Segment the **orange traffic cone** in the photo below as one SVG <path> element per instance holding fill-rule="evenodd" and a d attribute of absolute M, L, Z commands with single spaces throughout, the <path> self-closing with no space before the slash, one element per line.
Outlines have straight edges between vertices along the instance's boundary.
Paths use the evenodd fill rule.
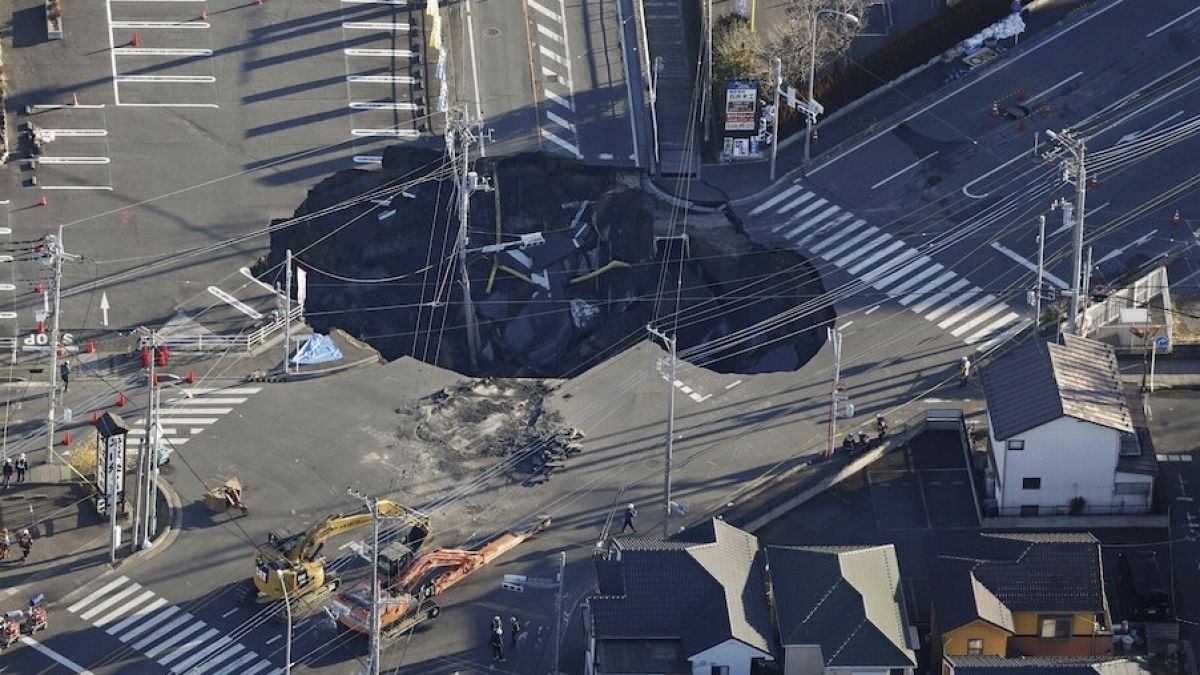
<path fill-rule="evenodd" d="M 92 411 L 91 416 L 91 420 L 92 424 L 97 424 L 100 418 L 100 415 L 98 411 Z"/>
<path fill-rule="evenodd" d="M 1001 115 L 1000 110 L 997 102 L 993 102 L 989 111 L 989 114 L 994 117 Z"/>
<path fill-rule="evenodd" d="M 44 285 L 39 282 L 34 285 L 33 289 L 36 293 L 40 294 L 44 293 L 45 289 Z"/>
<path fill-rule="evenodd" d="M 63 433 L 62 441 L 62 445 L 71 445 L 71 432 L 67 431 Z"/>
<path fill-rule="evenodd" d="M 1171 219 L 1172 224 L 1177 225 L 1182 223 L 1182 219 L 1179 210 L 1175 210 L 1175 211 Z"/>
<path fill-rule="evenodd" d="M 137 47 L 141 44 L 140 36 L 138 32 L 133 32 L 129 44 L 130 46 Z"/>
<path fill-rule="evenodd" d="M 195 384 L 195 374 L 193 369 L 189 369 L 186 378 L 186 382 L 189 384 Z"/>
<path fill-rule="evenodd" d="M 208 21 L 208 14 L 207 9 L 203 9 L 200 14 L 199 19 L 201 21 Z"/>
<path fill-rule="evenodd" d="M 38 320 L 35 325 L 35 331 L 40 334 L 44 334 L 45 330 L 44 321 Z"/>
<path fill-rule="evenodd" d="M 1089 188 L 1096 188 L 1099 186 L 1100 182 L 1097 177 L 1091 176 L 1089 179 Z"/>
<path fill-rule="evenodd" d="M 117 399 L 117 407 L 125 407 L 127 399 L 123 392 L 119 392 Z"/>
<path fill-rule="evenodd" d="M 78 106 L 79 102 L 78 97 L 76 92 L 72 92 L 71 105 L 74 106 Z"/>
<path fill-rule="evenodd" d="M 94 354 L 96 350 L 95 349 L 94 341 L 88 339 L 85 349 L 85 353 L 90 354 Z"/>
<path fill-rule="evenodd" d="M 159 383 L 159 375 L 157 372 L 153 373 L 151 378 L 152 384 L 152 385 L 157 386 Z"/>
<path fill-rule="evenodd" d="M 48 206 L 48 199 L 45 195 L 41 195 L 38 200 L 38 206 Z"/>

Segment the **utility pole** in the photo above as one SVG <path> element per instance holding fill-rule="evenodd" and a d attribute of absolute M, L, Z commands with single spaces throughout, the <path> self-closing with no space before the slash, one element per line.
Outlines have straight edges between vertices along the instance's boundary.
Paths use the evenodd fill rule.
<path fill-rule="evenodd" d="M 1059 134 L 1047 129 L 1048 136 L 1071 155 L 1072 160 L 1064 170 L 1064 177 L 1067 182 L 1073 181 L 1076 190 L 1074 208 L 1073 251 L 1073 272 L 1069 326 L 1070 332 L 1077 335 L 1081 333 L 1081 329 L 1079 313 L 1082 299 L 1087 292 L 1086 285 L 1083 281 L 1083 255 L 1084 223 L 1087 181 L 1085 158 L 1085 142 L 1081 139 L 1077 139 L 1071 130 L 1065 130 Z"/>
<path fill-rule="evenodd" d="M 827 444 L 825 457 L 833 457 L 835 447 L 836 427 L 838 400 L 841 393 L 840 386 L 840 364 L 841 358 L 842 336 L 840 329 L 827 327 L 827 335 L 834 350 L 834 368 L 830 399 L 830 409 Z"/>
<path fill-rule="evenodd" d="M 157 333 L 151 331 L 150 340 L 152 355 L 149 367 L 147 409 L 144 440 L 139 446 L 136 475 L 136 498 L 134 499 L 133 528 L 131 539 L 131 552 L 136 552 L 144 543 L 148 543 L 152 533 L 148 532 L 149 508 L 146 502 L 148 498 L 155 498 L 146 488 L 149 478 L 147 457 L 157 455 L 158 434 L 156 428 L 157 417 L 155 409 L 156 399 L 156 360 L 153 356 L 153 351 L 157 344 Z"/>
<path fill-rule="evenodd" d="M 54 269 L 53 288 L 53 303 L 51 321 L 51 333 L 49 345 L 50 353 L 50 386 L 49 409 L 47 419 L 47 446 L 46 463 L 53 461 L 55 454 L 54 447 L 57 415 L 59 406 L 58 375 L 58 353 L 60 338 L 60 310 L 63 261 L 67 259 L 75 260 L 79 257 L 65 252 L 63 246 L 63 226 L 59 225 L 57 236 L 49 235 L 45 237 L 45 253 L 40 258 L 42 262 L 52 264 Z"/>
<path fill-rule="evenodd" d="M 675 405 L 676 357 L 676 337 L 670 337 L 648 324 L 647 329 L 651 335 L 657 337 L 663 341 L 668 350 L 669 355 L 668 378 L 668 406 L 667 433 L 665 449 L 665 465 L 663 494 L 664 504 L 663 538 L 667 538 L 670 533 L 671 497 L 672 483 L 671 478 L 673 449 Z"/>
<path fill-rule="evenodd" d="M 455 169 L 459 198 L 459 225 L 458 240 L 460 279 L 464 299 L 463 303 L 470 363 L 475 366 L 480 346 L 480 334 L 472 296 L 467 265 L 467 249 L 469 241 L 468 227 L 471 195 L 477 190 L 490 191 L 491 187 L 474 172 L 470 170 L 470 146 L 476 139 L 464 108 L 449 112 L 450 121 L 446 135 L 447 149 Z"/>
<path fill-rule="evenodd" d="M 292 252 L 290 248 L 286 250 L 285 262 L 286 272 L 285 270 L 284 321 L 284 373 L 288 374 L 290 370 L 289 360 L 290 356 L 291 334 L 291 322 L 290 318 L 292 297 L 292 280 L 293 276 L 292 265 Z"/>
<path fill-rule="evenodd" d="M 370 513 L 372 520 L 372 595 L 370 633 L 370 653 L 368 675 L 379 675 L 380 669 L 380 591 L 378 574 L 379 522 L 378 500 L 356 490 L 348 489 L 349 494 L 363 501 Z"/>
<path fill-rule="evenodd" d="M 1046 218 L 1043 214 L 1039 219 L 1038 250 L 1037 275 L 1034 300 L 1034 338 L 1036 339 L 1039 333 L 1041 314 L 1041 307 L 1043 290 L 1044 266 L 1044 251 Z"/>
<path fill-rule="evenodd" d="M 704 119 L 704 143 L 710 142 L 713 113 L 712 107 L 715 103 L 712 97 L 713 83 L 712 77 L 713 65 L 713 0 L 706 0 L 705 7 L 706 35 L 705 56 L 704 101 L 705 105 L 703 109 Z"/>
<path fill-rule="evenodd" d="M 290 675 L 292 662 L 292 638 L 293 628 L 292 623 L 293 619 L 292 610 L 290 603 L 284 578 L 283 570 L 276 570 L 277 575 L 283 592 L 286 611 L 286 628 L 285 667 L 284 671 L 285 675 Z"/>
<path fill-rule="evenodd" d="M 774 81 L 774 102 L 772 126 L 772 145 L 770 161 L 770 181 L 774 182 L 776 175 L 776 167 L 777 155 L 779 144 L 779 137 L 778 132 L 780 112 L 780 90 L 782 86 L 782 64 L 780 58 L 775 58 L 773 63 Z"/>
<path fill-rule="evenodd" d="M 555 675 L 559 674 L 560 660 L 561 630 L 564 620 L 563 613 L 564 597 L 565 565 L 566 555 L 564 551 L 560 553 L 560 566 L 557 579 L 558 585 L 556 598 L 555 615 L 556 619 L 555 626 L 555 633 L 554 638 L 555 642 L 553 667 Z"/>

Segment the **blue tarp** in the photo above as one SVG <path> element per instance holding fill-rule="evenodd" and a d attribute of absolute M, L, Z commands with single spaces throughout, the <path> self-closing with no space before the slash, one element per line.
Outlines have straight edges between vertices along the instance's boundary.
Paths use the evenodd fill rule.
<path fill-rule="evenodd" d="M 294 364 L 307 365 L 325 363 L 341 359 L 344 356 L 328 335 L 313 334 L 297 351 L 290 361 Z"/>

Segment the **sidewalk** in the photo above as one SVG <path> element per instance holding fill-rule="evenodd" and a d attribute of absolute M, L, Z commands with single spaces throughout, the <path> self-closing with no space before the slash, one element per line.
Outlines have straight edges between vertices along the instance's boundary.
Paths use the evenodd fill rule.
<path fill-rule="evenodd" d="M 946 82 L 947 76 L 962 64 L 958 58 L 949 63 L 935 59 L 880 87 L 863 98 L 835 111 L 819 122 L 819 141 L 812 144 L 812 166 L 818 165 L 824 157 L 831 157 L 839 150 L 885 129 L 955 89 L 968 85 L 974 77 L 1003 63 L 1014 55 L 1051 37 L 1080 11 L 1081 6 L 1102 4 L 1102 0 L 1072 0 L 1066 3 L 1042 5 L 1036 13 L 1027 11 L 1022 14 L 1028 28 L 1014 48 L 1009 41 L 999 58 L 950 83 Z M 658 185 L 675 196 L 683 197 L 702 206 L 716 206 L 750 197 L 768 188 L 771 184 L 767 159 L 747 162 L 702 165 L 699 179 L 688 181 L 665 179 L 658 181 Z M 778 150 L 776 180 L 803 166 L 804 133 L 797 133 L 783 140 Z M 861 36 L 854 42 L 874 41 L 877 47 L 900 36 L 902 24 L 897 16 L 897 27 L 888 38 Z"/>

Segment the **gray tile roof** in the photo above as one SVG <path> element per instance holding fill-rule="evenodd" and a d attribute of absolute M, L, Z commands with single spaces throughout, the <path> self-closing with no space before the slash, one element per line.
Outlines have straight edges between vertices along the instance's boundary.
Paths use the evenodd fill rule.
<path fill-rule="evenodd" d="M 894 546 L 855 546 L 767 547 L 767 554 L 781 645 L 819 645 L 826 667 L 910 667 L 916 665 L 914 651 L 908 643 L 907 621 Z"/>
<path fill-rule="evenodd" d="M 1062 345 L 1051 342 L 1028 342 L 1004 354 L 982 370 L 983 387 L 993 433 L 998 440 L 1004 440 L 1046 423 L 1065 416 L 1126 432 L 1133 432 L 1130 413 L 1121 388 L 1115 352 L 1105 343 L 1072 335 L 1064 335 Z"/>
<path fill-rule="evenodd" d="M 771 619 L 767 601 L 764 562 L 755 537 L 715 518 L 664 541 L 645 537 L 613 540 L 615 552 L 619 557 L 625 593 L 617 596 L 595 596 L 589 600 L 598 639 L 676 638 L 681 640 L 685 653 L 691 655 L 732 638 L 768 653 L 773 653 L 771 638 Z"/>
<path fill-rule="evenodd" d="M 994 656 L 951 656 L 946 658 L 953 668 L 955 675 L 1056 675 L 1087 675 L 1089 671 L 1103 675 L 1148 675 L 1151 671 L 1145 664 L 1136 660 L 1109 656 L 1060 656 L 1007 658 Z"/>
<path fill-rule="evenodd" d="M 670 675 L 691 675 L 692 671 L 679 639 L 658 640 L 606 639 L 597 641 L 596 657 L 604 674 L 640 674 L 649 672 Z"/>
<path fill-rule="evenodd" d="M 1107 612 L 1099 541 L 1089 533 L 1019 533 L 991 533 L 982 535 L 969 553 L 959 556 L 941 556 L 932 564 L 931 577 L 941 581 L 932 588 L 935 619 L 940 630 L 949 630 L 979 618 L 1012 631 L 1011 613 L 1028 611 Z"/>

